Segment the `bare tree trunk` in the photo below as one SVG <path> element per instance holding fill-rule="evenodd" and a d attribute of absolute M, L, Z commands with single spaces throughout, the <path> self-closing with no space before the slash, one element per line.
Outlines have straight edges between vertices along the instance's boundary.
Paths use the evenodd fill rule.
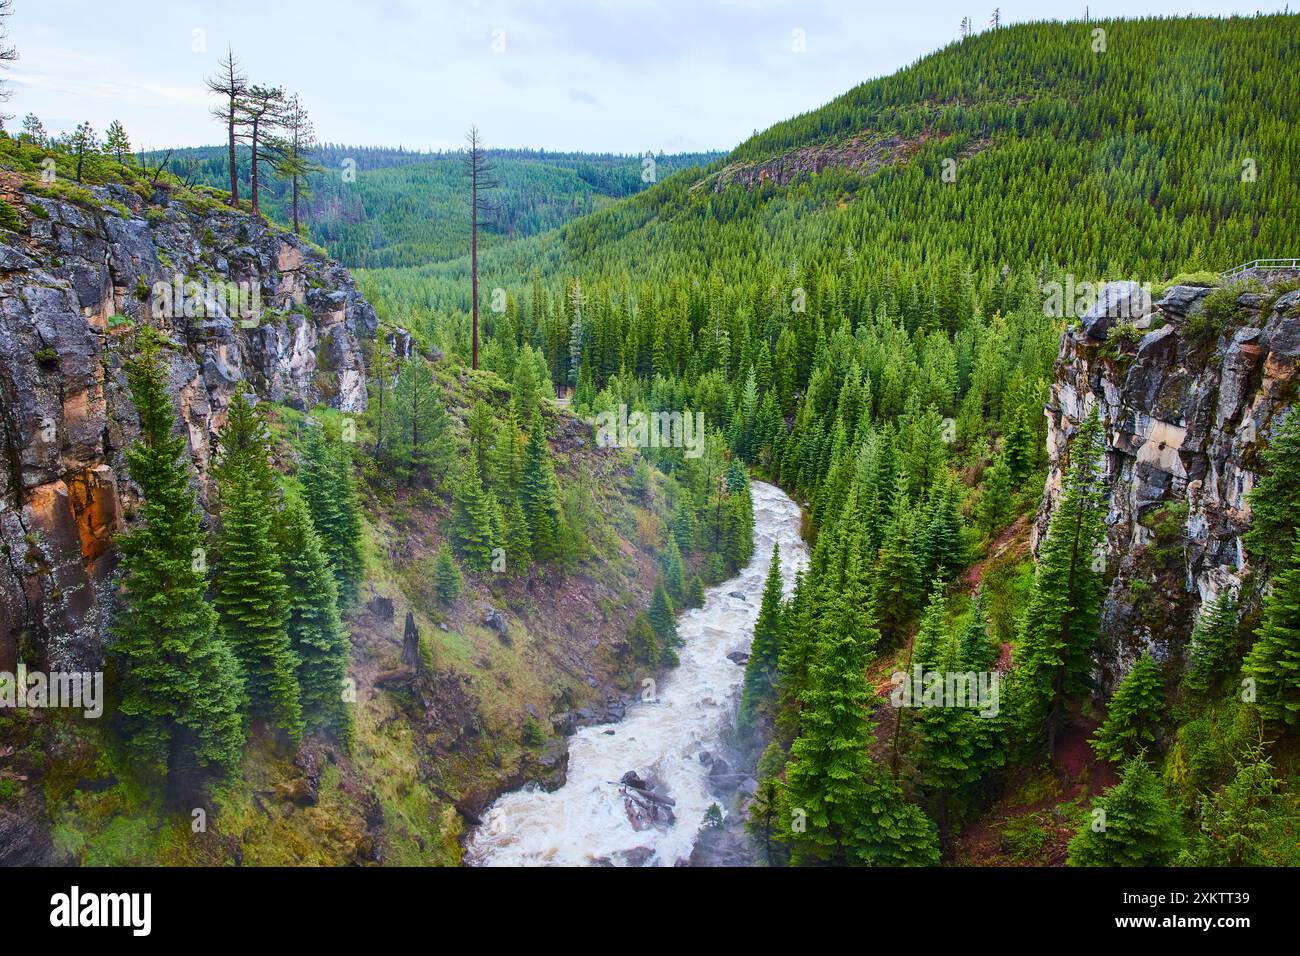
<path fill-rule="evenodd" d="M 472 369 L 478 369 L 479 321 L 478 271 L 477 258 L 477 223 L 478 201 L 477 197 L 478 175 L 477 163 L 472 167 L 471 202 L 471 260 L 472 282 Z"/>
<path fill-rule="evenodd" d="M 238 209 L 238 192 L 236 158 L 235 117 L 236 98 L 233 93 L 229 98 L 228 145 L 228 153 L 230 177 L 231 206 Z"/>
<path fill-rule="evenodd" d="M 251 196 L 253 213 L 257 214 L 259 210 L 259 176 L 258 172 L 259 160 L 258 145 L 260 119 L 255 116 L 252 122 L 251 159 Z"/>

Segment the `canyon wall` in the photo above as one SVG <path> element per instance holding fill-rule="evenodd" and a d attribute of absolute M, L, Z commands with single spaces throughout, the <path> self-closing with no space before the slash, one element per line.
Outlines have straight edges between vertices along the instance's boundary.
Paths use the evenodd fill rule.
<path fill-rule="evenodd" d="M 1099 656 L 1100 682 L 1110 687 L 1145 647 L 1172 667 L 1181 667 L 1197 609 L 1226 588 L 1249 598 L 1254 586 L 1241 537 L 1250 520 L 1249 493 L 1257 481 L 1260 453 L 1294 401 L 1300 361 L 1300 290 L 1278 295 L 1255 283 L 1224 290 L 1174 285 L 1154 302 L 1134 283 L 1110 283 L 1080 322 L 1064 333 L 1047 408 L 1049 474 L 1034 533 L 1036 547 L 1058 497 L 1069 441 L 1083 418 L 1097 408 L 1105 429 L 1106 538 L 1104 559 L 1108 588 L 1103 614 L 1104 644 Z"/>
<path fill-rule="evenodd" d="M 36 190 L 9 173 L 0 179 L 0 196 L 18 211 L 21 227 L 0 237 L 0 670 L 11 670 L 17 659 L 55 670 L 99 667 L 115 557 L 111 536 L 130 527 L 138 496 L 127 475 L 124 453 L 139 432 L 124 372 L 137 328 L 150 323 L 167 332 L 171 384 L 193 460 L 202 503 L 215 440 L 238 382 L 247 381 L 260 396 L 303 409 L 324 403 L 345 412 L 363 412 L 367 401 L 362 342 L 374 336 L 378 320 L 345 271 L 308 243 L 259 219 L 188 192 L 178 197 L 159 186 L 147 202 L 134 190 L 114 185 L 85 190 Z"/>

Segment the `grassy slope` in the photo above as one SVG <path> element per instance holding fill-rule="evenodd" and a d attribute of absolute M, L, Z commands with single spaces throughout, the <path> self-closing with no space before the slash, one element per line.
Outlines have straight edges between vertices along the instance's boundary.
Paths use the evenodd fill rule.
<path fill-rule="evenodd" d="M 347 616 L 355 650 L 350 674 L 357 682 L 357 741 L 350 755 L 328 741 L 312 739 L 296 761 L 263 730 L 254 730 L 240 775 L 214 790 L 204 833 L 193 833 L 189 812 L 165 809 L 157 797 L 114 773 L 115 759 L 97 728 L 75 721 L 29 728 L 31 740 L 61 741 L 40 779 L 54 832 L 56 861 L 87 864 L 328 865 L 381 862 L 403 866 L 458 863 L 465 819 L 456 806 L 476 813 L 497 793 L 544 774 L 538 760 L 554 743 L 529 748 L 521 738 L 527 707 L 535 707 L 547 732 L 547 713 L 591 704 L 632 686 L 632 664 L 621 643 L 631 617 L 648 604 L 655 576 L 654 543 L 661 540 L 666 506 L 661 487 L 649 502 L 635 499 L 624 454 L 593 449 L 588 426 L 557 408 L 548 409 L 560 482 L 584 480 L 594 489 L 599 520 L 587 559 L 566 576 L 550 572 L 531 581 L 489 575 L 487 580 L 467 575 L 467 590 L 453 607 L 440 610 L 433 599 L 430 571 L 447 508 L 444 496 L 402 492 L 391 498 L 370 498 L 366 528 L 367 573 L 359 606 Z M 502 402 L 506 387 L 494 376 L 442 365 L 437 371 L 453 415 L 462 420 L 474 397 Z M 418 679 L 399 664 L 405 611 L 411 609 L 419 626 L 426 672 Z M 481 623 L 484 604 L 506 609 L 508 642 Z M 276 424 L 281 436 L 291 435 L 298 413 L 277 408 Z M 308 776 L 319 772 L 318 802 L 307 806 Z M 370 602 L 377 597 L 393 601 L 391 618 Z"/>

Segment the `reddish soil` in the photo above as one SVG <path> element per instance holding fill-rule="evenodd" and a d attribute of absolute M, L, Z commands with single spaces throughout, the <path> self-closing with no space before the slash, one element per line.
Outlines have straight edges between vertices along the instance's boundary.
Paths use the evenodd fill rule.
<path fill-rule="evenodd" d="M 972 591 L 980 584 L 985 568 L 992 560 L 1000 558 L 1010 550 L 1012 557 L 1018 559 L 1029 554 L 1031 515 L 1022 515 L 1000 533 L 987 550 L 985 557 L 970 566 L 962 579 Z"/>
<path fill-rule="evenodd" d="M 1091 799 L 1119 781 L 1112 767 L 1097 758 L 1088 742 L 1099 723 L 1074 713 L 1057 735 L 1056 752 L 1048 767 L 1026 767 L 1012 772 L 1005 794 L 990 810 L 968 826 L 956 838 L 953 855 L 958 864 L 990 866 L 1064 866 L 1069 841 L 1078 831 L 1081 811 L 1088 809 Z M 1041 834 L 1041 848 L 1019 843 L 1020 852 L 1017 856 L 1016 831 L 1027 829 Z"/>

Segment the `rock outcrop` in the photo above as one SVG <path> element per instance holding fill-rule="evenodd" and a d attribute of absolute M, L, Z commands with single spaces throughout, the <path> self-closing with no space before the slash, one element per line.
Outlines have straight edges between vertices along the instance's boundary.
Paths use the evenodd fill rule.
<path fill-rule="evenodd" d="M 1050 470 L 1034 534 L 1036 547 L 1059 495 L 1063 460 L 1069 441 L 1082 419 L 1098 407 L 1106 435 L 1105 476 L 1107 491 L 1106 574 L 1109 584 L 1103 615 L 1105 643 L 1098 662 L 1103 685 L 1120 677 L 1145 647 L 1176 668 L 1185 658 L 1186 643 L 1199 606 L 1227 587 L 1239 592 L 1251 569 L 1240 538 L 1251 518 L 1248 495 L 1257 481 L 1259 453 L 1294 400 L 1300 362 L 1300 291 L 1275 296 L 1235 285 L 1230 292 L 1189 286 L 1170 287 L 1154 304 L 1130 283 L 1114 283 L 1103 290 L 1094 309 L 1063 337 L 1047 410 Z"/>
<path fill-rule="evenodd" d="M 170 337 L 171 385 L 197 472 L 200 501 L 206 501 L 206 482 L 216 435 L 238 382 L 247 380 L 261 397 L 304 409 L 322 403 L 346 412 L 361 412 L 367 403 L 362 341 L 376 335 L 377 319 L 346 271 L 299 238 L 191 193 L 173 195 L 160 186 L 148 200 L 117 184 L 74 193 L 76 202 L 37 195 L 16 176 L 0 179 L 0 193 L 20 214 L 19 233 L 0 232 L 0 570 L 0 670 L 11 669 L 18 656 L 56 670 L 98 667 L 115 555 L 111 537 L 129 526 L 138 497 L 129 480 L 123 456 L 139 429 L 123 371 L 136 328 L 152 323 Z"/>

